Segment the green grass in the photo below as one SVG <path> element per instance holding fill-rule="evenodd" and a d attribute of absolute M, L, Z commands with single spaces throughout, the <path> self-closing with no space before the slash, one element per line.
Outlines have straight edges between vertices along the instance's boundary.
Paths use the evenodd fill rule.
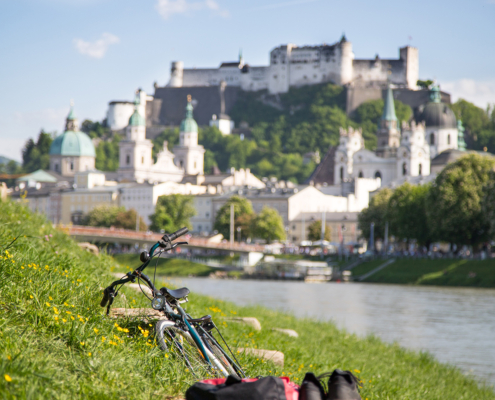
<path fill-rule="evenodd" d="M 459 286 L 482 287 L 486 288 L 495 287 L 495 260 L 468 260 L 446 259 L 429 260 L 427 259 L 397 259 L 394 263 L 366 279 L 365 282 L 383 283 L 406 284 L 434 285 L 445 286 Z M 380 265 L 384 261 L 380 260 L 375 260 L 361 264 L 352 270 L 354 277 L 365 273 Z"/>
<path fill-rule="evenodd" d="M 167 358 L 153 343 L 152 327 L 142 323 L 141 328 L 150 331 L 149 336 L 139 333 L 137 322 L 108 319 L 99 305 L 102 289 L 113 280 L 110 272 L 116 261 L 106 255 L 96 256 L 82 250 L 66 235 L 53 229 L 41 216 L 31 214 L 25 207 L 9 202 L 0 204 L 0 397 L 4 399 L 141 399 L 179 397 L 193 381 L 191 375 Z M 321 373 L 335 368 L 350 369 L 363 381 L 362 399 L 495 399 L 494 389 L 486 387 L 463 375 L 458 369 L 435 361 L 430 355 L 405 350 L 397 345 L 386 344 L 375 337 L 360 338 L 337 328 L 334 324 L 295 317 L 259 307 L 244 307 L 192 293 L 186 306 L 193 317 L 211 313 L 232 347 L 253 347 L 283 351 L 285 355 L 285 367 L 281 368 L 253 357 L 241 356 L 241 363 L 249 375 L 288 375 L 299 384 L 306 370 Z M 140 294 L 124 286 L 114 307 L 149 307 L 149 302 Z M 253 316 L 259 319 L 263 328 L 260 332 L 252 331 L 249 327 L 226 321 L 229 316 Z M 271 330 L 275 327 L 296 329 L 300 338 L 292 338 Z"/>
<path fill-rule="evenodd" d="M 358 265 L 351 270 L 353 279 L 354 278 L 356 278 L 369 272 L 383 264 L 387 260 L 383 260 L 379 259 L 381 260 L 373 260 L 365 262 L 362 263 Z"/>
<path fill-rule="evenodd" d="M 171 258 L 159 258 L 157 266 L 157 273 L 170 276 L 207 276 L 212 272 L 216 271 L 216 269 L 202 264 L 196 263 L 186 260 Z M 135 254 L 117 254 L 113 257 L 121 267 L 118 271 L 133 270 L 142 264 L 139 259 L 139 255 Z M 147 271 L 154 270 L 155 263 L 154 261 Z"/>

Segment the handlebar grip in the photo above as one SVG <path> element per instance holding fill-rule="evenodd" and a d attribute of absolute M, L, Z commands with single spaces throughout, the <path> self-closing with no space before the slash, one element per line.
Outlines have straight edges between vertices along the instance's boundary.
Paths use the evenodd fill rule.
<path fill-rule="evenodd" d="M 173 233 L 168 235 L 164 235 L 164 241 L 166 236 L 169 239 L 167 240 L 172 241 L 185 234 L 189 231 L 187 227 L 184 227 Z"/>
<path fill-rule="evenodd" d="M 105 289 L 103 294 L 103 298 L 100 304 L 101 307 L 105 307 L 107 303 L 109 300 L 109 294 L 107 290 L 108 289 Z"/>

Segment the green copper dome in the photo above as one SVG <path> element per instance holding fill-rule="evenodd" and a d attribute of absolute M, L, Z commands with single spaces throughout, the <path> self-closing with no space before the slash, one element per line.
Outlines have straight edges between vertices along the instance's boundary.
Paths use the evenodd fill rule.
<path fill-rule="evenodd" d="M 64 133 L 56 137 L 52 143 L 50 149 L 50 155 L 73 156 L 88 156 L 95 157 L 95 149 L 90 137 L 83 132 L 77 131 L 65 131 Z"/>
<path fill-rule="evenodd" d="M 129 120 L 129 126 L 146 126 L 146 122 L 144 117 L 139 113 L 138 109 L 140 102 L 139 96 L 139 92 L 136 92 L 135 100 L 134 101 L 135 109 Z"/>
<path fill-rule="evenodd" d="M 188 132 L 186 133 L 193 132 L 198 132 L 198 126 L 196 122 L 193 117 L 193 107 L 191 101 L 191 97 L 189 94 L 188 98 L 188 102 L 186 108 L 186 114 L 185 119 L 181 122 L 180 129 L 181 132 Z"/>

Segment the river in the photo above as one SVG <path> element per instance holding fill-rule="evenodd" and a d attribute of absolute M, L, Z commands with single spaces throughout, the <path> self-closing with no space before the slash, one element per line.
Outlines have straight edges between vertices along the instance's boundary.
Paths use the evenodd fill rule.
<path fill-rule="evenodd" d="M 338 326 L 361 336 L 373 333 L 387 342 L 397 342 L 404 347 L 416 350 L 426 350 L 440 360 L 457 366 L 466 373 L 475 375 L 475 379 L 485 380 L 491 384 L 495 384 L 495 289 L 454 288 L 350 283 L 313 284 L 309 283 L 284 281 L 224 280 L 197 278 L 173 279 L 174 284 L 186 286 L 193 291 L 233 302 L 241 305 L 260 304 L 266 307 L 290 313 L 300 317 L 311 317 L 335 322 Z"/>

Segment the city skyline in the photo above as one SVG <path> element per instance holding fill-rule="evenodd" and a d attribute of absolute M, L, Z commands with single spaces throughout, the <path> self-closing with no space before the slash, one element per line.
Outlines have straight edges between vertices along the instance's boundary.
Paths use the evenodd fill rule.
<path fill-rule="evenodd" d="M 495 75 L 491 67 L 495 61 L 493 28 L 490 23 L 495 13 L 495 1 L 481 1 L 471 4 L 459 2 L 407 3 L 382 2 L 378 6 L 354 0 L 343 4 L 319 0 L 274 1 L 267 4 L 261 1 L 250 2 L 249 6 L 231 1 L 150 0 L 143 2 L 103 0 L 51 0 L 27 1 L 0 4 L 0 32 L 5 39 L 0 45 L 4 58 L 0 82 L 6 93 L 0 100 L 1 144 L 0 154 L 20 161 L 22 146 L 29 137 L 36 137 L 41 129 L 61 133 L 71 98 L 75 103 L 75 109 L 79 119 L 103 120 L 110 100 L 130 100 L 135 89 L 139 86 L 152 95 L 154 81 L 163 86 L 168 82 L 170 61 L 183 60 L 186 67 L 216 67 L 223 61 L 235 61 L 241 48 L 246 62 L 253 65 L 267 65 L 269 51 L 280 44 L 312 45 L 336 42 L 344 32 L 353 45 L 356 58 L 371 58 L 378 54 L 383 58 L 397 58 L 399 47 L 408 44 L 419 48 L 420 79 L 434 79 L 456 99 L 461 97 L 482 107 L 495 102 Z"/>

